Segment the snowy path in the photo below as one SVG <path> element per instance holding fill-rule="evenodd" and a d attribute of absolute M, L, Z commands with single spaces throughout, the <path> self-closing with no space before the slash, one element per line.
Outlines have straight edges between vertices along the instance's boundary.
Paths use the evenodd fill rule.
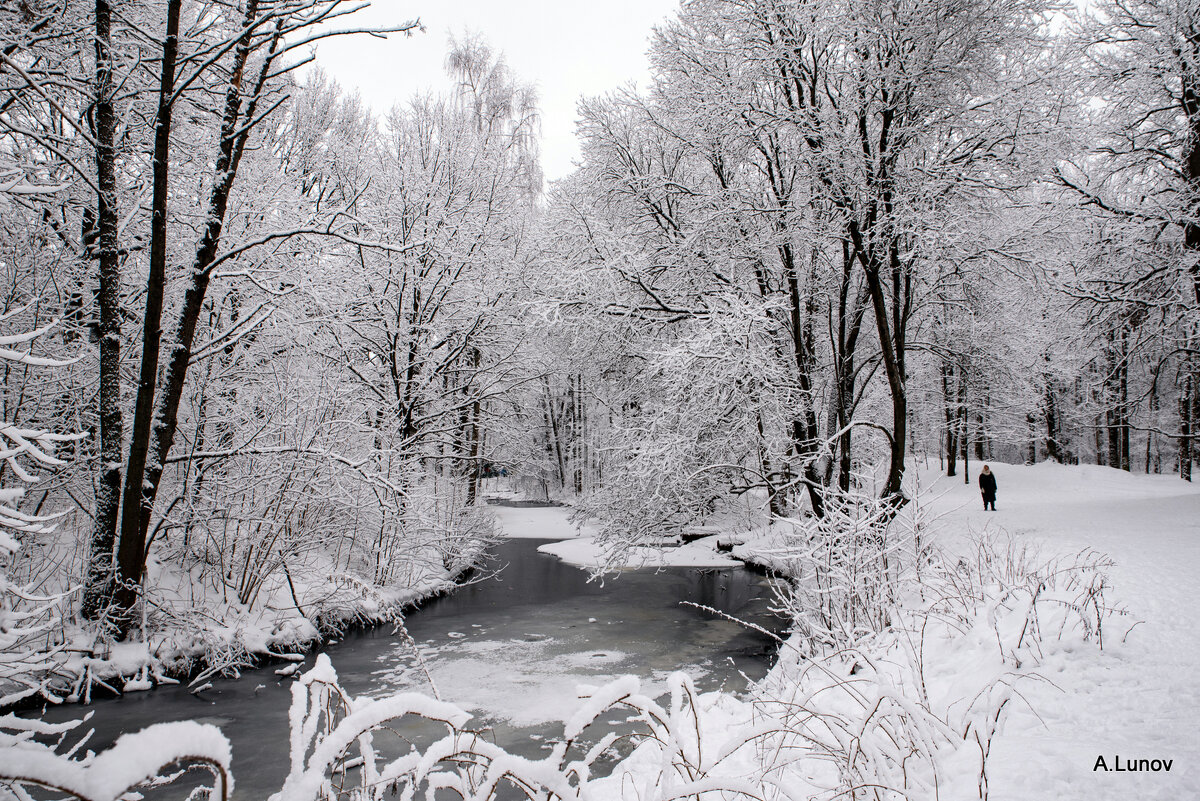
<path fill-rule="evenodd" d="M 1083 801 L 1200 800 L 1200 618 L 1200 488 L 1171 477 L 1131 475 L 1107 468 L 1088 466 L 1066 468 L 1051 464 L 1026 467 L 993 464 L 999 484 L 997 512 L 982 511 L 972 466 L 972 486 L 963 486 L 960 478 L 939 480 L 932 491 L 945 494 L 932 505 L 947 514 L 952 529 L 998 527 L 1044 541 L 1047 553 L 1094 548 L 1111 556 L 1116 562 L 1109 598 L 1128 607 L 1132 617 L 1114 620 L 1115 635 L 1123 634 L 1133 620 L 1143 621 L 1132 630 L 1124 646 L 1106 644 L 1105 651 L 1079 650 L 1066 661 L 1045 664 L 1040 671 L 1062 688 L 1028 684 L 1025 693 L 1045 723 L 1024 712 L 1015 712 L 992 752 L 991 798 L 1000 801 L 1079 800 Z M 1172 759 L 1171 772 L 1105 772 L 1092 770 L 1101 754 L 1112 769 L 1114 759 Z"/>

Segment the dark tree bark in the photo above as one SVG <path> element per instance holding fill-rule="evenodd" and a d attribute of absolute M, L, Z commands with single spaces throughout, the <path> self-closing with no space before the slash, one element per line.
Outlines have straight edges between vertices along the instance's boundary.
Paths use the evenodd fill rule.
<path fill-rule="evenodd" d="M 1047 381 L 1043 397 L 1043 412 L 1046 429 L 1046 448 L 1047 458 L 1059 463 L 1063 463 L 1063 456 L 1060 446 L 1061 433 L 1060 428 L 1061 423 L 1059 418 L 1057 404 L 1052 385 Z"/>
<path fill-rule="evenodd" d="M 180 0 L 169 0 L 168 23 L 155 143 L 151 254 L 144 327 L 145 338 L 133 430 L 125 480 L 118 559 L 119 574 L 118 605 L 127 611 L 133 607 L 145 569 L 147 533 L 166 461 L 177 429 L 179 409 L 195 334 L 223 230 L 228 201 L 244 149 L 254 123 L 257 103 L 266 82 L 280 37 L 278 25 L 256 80 L 248 93 L 243 88 L 244 72 L 252 47 L 259 0 L 250 0 L 245 9 L 243 30 L 236 43 L 224 105 L 217 156 L 204 229 L 189 271 L 189 281 L 170 341 L 170 350 L 162 381 L 162 391 L 155 402 L 156 378 L 159 360 L 163 296 L 165 288 L 168 151 L 178 33 Z M 128 615 L 121 628 L 128 632 Z"/>
<path fill-rule="evenodd" d="M 987 433 L 987 419 L 985 410 L 989 401 L 986 392 L 980 399 L 976 409 L 975 427 L 976 433 L 974 443 L 976 461 L 982 462 L 990 457 L 988 453 L 989 447 Z"/>
<path fill-rule="evenodd" d="M 813 393 L 813 374 L 816 362 L 811 322 L 815 312 L 811 297 L 803 291 L 799 260 L 792 242 L 787 217 L 792 208 L 792 180 L 784 166 L 784 156 L 777 137 L 769 135 L 759 145 L 759 150 L 764 159 L 768 181 L 778 213 L 772 217 L 773 232 L 779 241 L 776 245 L 788 298 L 788 313 L 787 328 L 790 335 L 790 355 L 796 371 L 796 378 L 803 406 L 792 419 L 790 435 L 792 452 L 801 465 L 802 477 L 807 490 L 812 511 L 818 517 L 824 517 L 824 487 L 816 464 L 819 445 L 819 431 Z"/>
<path fill-rule="evenodd" d="M 1118 374 L 1118 416 L 1119 434 L 1120 468 L 1128 472 L 1131 471 L 1131 447 L 1130 438 L 1131 430 L 1128 395 L 1128 358 L 1123 353 Z"/>
<path fill-rule="evenodd" d="M 584 488 L 584 470 L 586 462 L 585 450 L 586 446 L 584 437 L 586 426 L 586 409 L 583 396 L 583 378 L 581 374 L 576 374 L 570 378 L 573 389 L 572 395 L 573 417 L 572 448 L 572 466 L 574 491 L 577 496 L 582 496 Z"/>
<path fill-rule="evenodd" d="M 559 415 L 551 388 L 550 380 L 548 375 L 543 375 L 544 412 L 548 442 L 548 450 L 554 457 L 554 461 L 557 473 L 559 487 L 564 489 L 567 485 L 567 469 L 562 446 L 562 435 L 559 424 Z"/>
<path fill-rule="evenodd" d="M 940 374 L 943 393 L 943 405 L 945 433 L 946 477 L 954 477 L 957 473 L 957 462 L 959 419 L 959 407 L 956 388 L 952 385 L 955 377 L 953 365 L 943 358 L 940 368 Z"/>
<path fill-rule="evenodd" d="M 1196 198 L 1200 193 L 1200 76 L 1195 67 L 1200 51 L 1200 29 L 1193 20 L 1185 29 L 1187 47 L 1191 53 L 1181 54 L 1181 103 L 1186 119 L 1187 128 L 1181 162 L 1182 171 L 1188 190 L 1187 197 Z M 1180 402 L 1180 435 L 1178 465 L 1181 478 L 1190 482 L 1192 474 L 1193 449 L 1195 445 L 1195 412 L 1196 374 L 1192 359 L 1188 356 L 1184 365 L 1185 375 Z M 1194 205 L 1187 210 L 1183 221 L 1184 247 L 1192 262 L 1189 267 L 1192 287 L 1193 317 L 1200 309 L 1200 226 Z M 1194 326 L 1185 334 L 1184 345 L 1188 348 L 1196 348 L 1196 334 Z"/>
<path fill-rule="evenodd" d="M 121 354 L 120 277 L 114 140 L 116 125 L 113 97 L 113 67 L 111 47 L 111 6 L 109 0 L 95 0 L 95 48 L 96 70 L 94 127 L 98 186 L 96 222 L 99 264 L 99 383 L 98 389 L 100 457 L 93 532 L 89 543 L 88 570 L 81 608 L 83 617 L 94 620 L 112 597 L 117 519 L 121 496 L 123 420 L 121 406 Z"/>
<path fill-rule="evenodd" d="M 166 34 L 164 41 L 152 165 L 151 238 L 149 271 L 143 326 L 141 362 L 133 428 L 126 470 L 120 540 L 117 553 L 118 583 L 114 596 L 118 606 L 128 612 L 136 602 L 145 560 L 144 530 L 140 523 L 139 509 L 144 483 L 160 347 L 162 310 L 166 279 L 166 253 L 169 154 L 179 23 L 182 0 L 168 0 Z M 117 624 L 126 632 L 131 622 L 127 615 Z"/>
<path fill-rule="evenodd" d="M 960 414 L 960 430 L 959 441 L 963 466 L 963 474 L 964 484 L 970 484 L 969 455 L 968 416 L 965 404 Z"/>
<path fill-rule="evenodd" d="M 838 487 L 843 492 L 849 492 L 851 484 L 853 430 L 850 425 L 857 407 L 856 382 L 856 353 L 863 322 L 868 306 L 867 290 L 864 283 L 859 282 L 851 300 L 851 291 L 855 284 L 854 258 L 847 241 L 842 241 L 842 275 L 838 300 L 838 322 L 834 353 L 837 425 L 842 434 L 838 443 Z"/>
<path fill-rule="evenodd" d="M 1026 421 L 1029 433 L 1029 440 L 1027 448 L 1026 464 L 1036 464 L 1038 452 L 1038 446 L 1036 434 L 1036 418 L 1031 414 L 1027 414 Z"/>
<path fill-rule="evenodd" d="M 481 401 L 478 394 L 473 390 L 469 379 L 466 390 L 474 395 L 464 409 L 467 418 L 465 422 L 463 434 L 465 439 L 466 465 L 466 504 L 470 506 L 475 504 L 478 494 L 481 471 L 481 434 L 480 425 Z M 478 348 L 472 347 L 470 351 L 471 376 L 478 372 L 481 362 L 481 355 Z"/>
<path fill-rule="evenodd" d="M 257 103 L 269 73 L 279 38 L 278 33 L 271 39 L 270 50 L 264 60 L 257 79 L 243 108 L 243 73 L 250 54 L 253 34 L 252 25 L 258 14 L 258 0 L 249 0 L 245 13 L 245 30 L 236 48 L 231 78 L 227 89 L 220 135 L 219 152 L 214 171 L 215 178 L 210 194 L 206 226 L 191 266 L 191 283 L 187 287 L 170 342 L 172 347 L 163 376 L 163 389 L 156 406 L 151 449 L 152 460 L 148 464 L 139 507 L 140 525 L 143 534 L 149 529 L 150 518 L 162 475 L 178 424 L 178 413 L 196 330 L 211 277 L 210 267 L 216 258 L 225 220 L 228 201 L 250 131 L 244 124 L 254 119 Z"/>
<path fill-rule="evenodd" d="M 889 299 L 877 265 L 865 263 L 867 283 L 875 314 L 876 326 L 891 397 L 892 421 L 889 443 L 889 467 L 881 498 L 898 507 L 907 501 L 901 489 L 905 467 L 904 460 L 907 432 L 907 400 L 905 364 L 907 317 L 911 276 L 900 266 L 893 243 L 892 275 L 889 287 L 892 315 L 889 319 Z"/>
<path fill-rule="evenodd" d="M 1192 481 L 1192 455 L 1194 431 L 1194 424 L 1192 412 L 1193 401 L 1192 396 L 1194 391 L 1193 380 L 1193 372 L 1185 367 L 1185 373 L 1179 401 L 1180 432 L 1178 450 L 1178 467 L 1180 477 L 1186 481 Z"/>
<path fill-rule="evenodd" d="M 1157 387 L 1158 376 L 1156 370 L 1152 379 L 1148 400 L 1148 405 L 1149 415 L 1152 422 L 1156 420 L 1159 407 L 1159 399 Z M 1147 432 L 1145 463 L 1145 468 L 1144 473 L 1151 474 L 1152 458 L 1154 452 L 1155 434 L 1153 430 Z M 1160 472 L 1156 468 L 1154 472 Z"/>

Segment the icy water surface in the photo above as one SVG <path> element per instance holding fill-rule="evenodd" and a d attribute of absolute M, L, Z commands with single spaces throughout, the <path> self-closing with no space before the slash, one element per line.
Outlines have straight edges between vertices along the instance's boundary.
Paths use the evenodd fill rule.
<path fill-rule="evenodd" d="M 771 592 L 764 579 L 745 569 L 643 569 L 588 583 L 586 572 L 535 550 L 546 540 L 521 539 L 502 542 L 494 548 L 493 576 L 431 601 L 408 615 L 407 627 L 442 698 L 474 713 L 473 725 L 489 727 L 496 742 L 511 751 L 534 757 L 561 731 L 561 721 L 578 706 L 576 688 L 581 684 L 600 684 L 623 674 L 639 675 L 650 694 L 660 694 L 670 671 L 685 670 L 703 690 L 740 691 L 767 671 L 773 652 L 769 636 L 679 602 L 692 601 L 776 630 L 781 624 L 767 611 Z M 94 709 L 92 749 L 105 748 L 121 733 L 164 721 L 196 719 L 219 726 L 232 743 L 236 799 L 262 799 L 279 788 L 287 769 L 287 715 L 292 679 L 275 676 L 278 664 L 244 673 L 240 680 L 215 680 L 213 688 L 193 697 L 185 687 L 165 687 L 91 705 L 52 709 L 44 717 L 57 721 L 81 716 L 87 709 Z M 376 696 L 400 690 L 430 691 L 429 681 L 403 639 L 388 626 L 355 633 L 325 649 L 350 694 Z"/>

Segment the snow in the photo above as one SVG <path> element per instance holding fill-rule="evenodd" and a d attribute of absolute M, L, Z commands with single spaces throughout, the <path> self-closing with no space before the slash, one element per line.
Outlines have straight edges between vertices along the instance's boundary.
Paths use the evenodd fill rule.
<path fill-rule="evenodd" d="M 593 528 L 572 521 L 573 509 L 565 506 L 518 507 L 498 505 L 491 507 L 506 536 L 510 538 L 551 539 L 559 541 L 540 546 L 538 550 L 557 557 L 567 563 L 587 569 L 607 568 L 612 570 L 668 567 L 737 567 L 741 562 L 717 551 L 717 534 L 676 547 L 635 547 L 621 553 L 615 562 L 611 551 L 596 543 Z"/>
<path fill-rule="evenodd" d="M 909 797 L 977 798 L 980 755 L 963 736 L 991 738 L 987 797 L 1000 801 L 1113 801 L 1200 798 L 1200 738 L 1195 737 L 1200 698 L 1193 671 L 1200 653 L 1200 635 L 1194 618 L 1200 587 L 1200 489 L 1173 477 L 1133 475 L 1109 468 L 1047 464 L 1026 467 L 992 463 L 999 485 L 997 512 L 984 512 L 975 483 L 937 477 L 936 471 L 910 469 L 924 487 L 922 511 L 948 553 L 964 552 L 974 536 L 1010 532 L 1016 548 L 1037 549 L 1036 561 L 1102 552 L 1116 564 L 1084 575 L 1093 582 L 1107 576 L 1104 600 L 1130 613 L 1107 618 L 1103 646 L 1057 632 L 1071 624 L 1070 596 L 1053 586 L 1036 587 L 1041 638 L 1035 649 L 1018 645 L 1033 599 L 1010 586 L 1005 603 L 989 602 L 960 630 L 932 617 L 915 653 L 910 635 L 885 637 L 874 643 L 869 662 L 858 663 L 853 679 L 799 658 L 785 646 L 779 663 L 752 700 L 716 693 L 700 696 L 695 708 L 705 745 L 707 782 L 748 780 L 785 787 L 790 797 L 824 796 L 838 781 L 831 762 L 783 751 L 774 752 L 779 765 L 763 765 L 760 755 L 793 734 L 771 740 L 772 717 L 783 721 L 789 708 L 822 709 L 862 733 L 889 714 L 902 723 L 901 733 L 944 753 L 937 779 L 913 759 L 907 780 L 925 787 Z M 663 773 L 669 745 L 650 739 L 590 789 L 594 798 L 667 797 L 675 779 Z M 726 541 L 742 542 L 735 552 L 770 566 L 778 532 L 761 530 L 722 535 Z M 1172 765 L 1169 771 L 1093 771 L 1101 755 L 1109 767 L 1139 759 Z M 913 700 L 926 691 L 935 715 L 924 714 Z M 1003 701 L 1006 714 L 996 728 L 989 715 Z M 878 754 L 896 747 L 881 740 Z"/>
<path fill-rule="evenodd" d="M 1200 488 L 1169 476 L 1144 476 L 1096 466 L 992 464 L 998 483 L 997 512 L 983 511 L 972 471 L 970 484 L 913 466 L 909 475 L 924 491 L 904 514 L 921 513 L 948 554 L 963 553 L 980 533 L 1008 532 L 1046 558 L 1100 552 L 1115 563 L 1083 572 L 1087 581 L 1106 581 L 1104 601 L 1126 611 L 1105 621 L 1102 644 L 1054 634 L 1071 625 L 1070 595 L 1050 580 L 1024 595 L 1022 586 L 1000 587 L 1003 601 L 990 597 L 973 615 L 950 623 L 931 617 L 916 646 L 911 632 L 880 635 L 862 661 L 814 663 L 784 647 L 779 663 L 752 700 L 715 692 L 695 697 L 688 678 L 658 672 L 642 685 L 652 697 L 672 689 L 671 731 L 644 742 L 605 779 L 592 780 L 588 789 L 594 799 L 672 797 L 776 783 L 797 798 L 829 791 L 839 781 L 828 755 L 795 752 L 796 734 L 787 732 L 787 709 L 816 709 L 858 733 L 856 749 L 876 748 L 889 759 L 911 745 L 944 753 L 936 779 L 917 759 L 909 761 L 912 783 L 944 798 L 975 797 L 980 758 L 966 735 L 990 738 L 988 797 L 999 801 L 1033 799 L 1092 801 L 1200 798 L 1200 738 L 1195 737 L 1200 691 L 1194 676 L 1200 645 L 1195 613 L 1200 592 Z M 478 640 L 477 626 L 448 633 L 449 643 L 424 655 L 450 707 L 415 694 L 397 660 L 377 672 L 407 692 L 376 703 L 364 698 L 310 760 L 306 694 L 312 682 L 335 680 L 326 656 L 294 686 L 292 790 L 310 796 L 321 782 L 318 767 L 335 758 L 358 733 L 395 714 L 415 714 L 464 723 L 469 710 L 521 727 L 560 721 L 568 709 L 567 736 L 576 735 L 598 711 L 639 690 L 639 682 L 618 675 L 637 669 L 628 655 L 615 650 L 566 652 L 554 636 L 532 635 L 519 644 Z M 0 748 L 0 771 L 54 771 L 62 786 L 112 798 L 173 755 L 206 755 L 224 765 L 229 759 L 211 728 L 192 722 L 192 728 L 155 729 L 155 744 L 136 734 L 94 760 L 64 767 L 42 751 Z M 575 564 L 598 567 L 606 555 L 587 530 L 571 524 L 569 508 L 494 507 L 509 535 L 560 539 L 539 549 Z M 728 566 L 737 562 L 716 550 L 717 539 L 741 543 L 734 552 L 771 565 L 776 529 L 719 534 L 666 550 L 638 549 L 624 562 L 630 566 L 683 565 Z M 127 690 L 148 682 L 140 645 L 120 644 L 104 662 L 138 674 Z M 1094 769 L 1100 757 L 1112 768 L 1142 760 L 1171 769 L 1110 772 Z M 878 730 L 890 720 L 907 740 L 888 744 Z M 613 682 L 579 706 L 582 683 Z M 1023 634 L 1033 612 L 1042 638 L 1032 646 Z M 698 770 L 692 780 L 672 773 L 682 758 Z M 1005 714 L 997 728 L 989 716 L 1003 701 Z M 515 756 L 497 753 L 498 764 L 517 764 Z M 762 764 L 770 753 L 784 762 Z M 300 671 L 295 661 L 279 673 Z M 521 771 L 542 767 L 521 761 Z"/>
<path fill-rule="evenodd" d="M 332 730 L 315 742 L 311 754 L 304 758 L 310 743 L 314 741 L 318 720 L 328 711 L 308 704 L 311 685 L 318 683 L 335 686 L 338 678 L 327 654 L 319 654 L 313 669 L 304 675 L 292 688 L 293 700 L 289 713 L 291 728 L 291 771 L 279 793 L 271 798 L 298 800 L 318 797 L 327 772 L 360 736 L 391 720 L 413 715 L 447 723 L 458 729 L 464 727 L 470 716 L 458 707 L 417 693 L 401 693 L 377 700 L 369 698 L 347 699 L 348 711 Z"/>
<path fill-rule="evenodd" d="M 501 505 L 495 505 L 489 507 L 503 531 L 505 537 L 512 539 L 568 539 L 583 536 L 586 531 L 570 520 L 574 510 L 566 506 L 532 506 L 524 507 Z"/>
<path fill-rule="evenodd" d="M 626 698 L 638 693 L 640 684 L 636 677 L 627 675 L 594 691 L 588 699 L 578 707 L 572 716 L 565 722 L 564 739 L 569 741 L 577 739 L 586 727 L 590 725 L 606 710 Z"/>
<path fill-rule="evenodd" d="M 1039 670 L 1054 683 L 1027 684 L 1022 692 L 1037 715 L 1017 706 L 992 750 L 992 797 L 998 799 L 1045 798 L 1086 801 L 1200 798 L 1200 737 L 1195 736 L 1200 712 L 1200 689 L 1194 677 L 1200 654 L 1200 628 L 1196 617 L 1200 592 L 1200 488 L 1171 476 L 1145 476 L 1093 465 L 1065 466 L 1049 463 L 1026 467 L 991 463 L 998 482 L 997 512 L 983 512 L 977 489 L 958 478 L 941 478 L 931 488 L 940 497 L 931 504 L 951 530 L 964 531 L 1002 528 L 1042 544 L 1046 551 L 1075 552 L 1089 547 L 1108 554 L 1116 563 L 1110 574 L 1115 599 L 1129 609 L 1130 619 L 1117 621 L 1122 630 L 1106 638 L 1104 650 L 1082 649 L 1049 657 Z M 1115 757 L 1173 759 L 1171 772 L 1140 773 L 1092 771 L 1099 755 L 1111 766 Z M 1119 639 L 1136 622 L 1124 642 Z"/>
<path fill-rule="evenodd" d="M 570 564 L 586 568 L 630 569 L 668 567 L 740 567 L 741 562 L 716 550 L 717 536 L 709 537 L 676 547 L 665 548 L 635 547 L 620 554 L 620 559 L 614 562 L 609 551 L 596 543 L 591 536 L 584 536 L 577 539 L 543 545 L 538 550 L 555 556 Z"/>
<path fill-rule="evenodd" d="M 520 647 L 513 647 L 513 642 L 457 640 L 439 647 L 422 647 L 422 657 L 442 696 L 464 709 L 517 728 L 525 728 L 561 722 L 565 711 L 577 706 L 580 686 L 610 682 L 629 672 L 648 673 L 630 654 L 614 649 L 571 652 L 564 641 L 551 637 L 519 642 Z M 390 657 L 376 674 L 378 681 L 389 691 L 428 691 L 428 684 L 420 678 L 420 673 L 406 668 L 406 661 Z M 662 676 L 650 676 L 654 693 L 663 691 Z"/>
<path fill-rule="evenodd" d="M 190 573 L 152 555 L 148 562 L 148 584 L 154 588 L 153 606 L 164 613 L 153 620 L 145 638 L 96 646 L 94 634 L 82 625 L 66 626 L 68 641 L 60 671 L 74 681 L 74 687 L 60 688 L 68 700 L 89 702 L 92 683 L 125 692 L 141 691 L 170 680 L 169 674 L 188 674 L 198 664 L 217 668 L 246 666 L 239 656 L 303 659 L 292 651 L 305 651 L 323 640 L 312 619 L 319 615 L 330 621 L 387 621 L 396 609 L 455 588 L 455 584 L 443 566 L 432 562 L 385 587 L 365 583 L 335 569 L 323 554 L 311 554 L 315 564 L 292 570 L 293 585 L 304 611 L 296 607 L 288 581 L 281 572 L 264 583 L 258 602 L 250 609 Z"/>
<path fill-rule="evenodd" d="M 154 724 L 140 731 L 121 736 L 113 746 L 99 755 L 78 760 L 57 754 L 50 748 L 34 742 L 6 743 L 9 747 L 0 748 L 0 775 L 62 789 L 78 797 L 99 801 L 115 801 L 135 786 L 158 775 L 161 769 L 178 761 L 208 763 L 220 769 L 230 780 L 223 797 L 228 797 L 234 787 L 228 772 L 231 756 L 229 742 L 216 727 L 191 721 Z"/>

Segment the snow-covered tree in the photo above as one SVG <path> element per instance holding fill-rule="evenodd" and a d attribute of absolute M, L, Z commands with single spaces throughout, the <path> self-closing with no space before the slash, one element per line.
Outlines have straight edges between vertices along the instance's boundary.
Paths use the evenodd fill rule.
<path fill-rule="evenodd" d="M 1098 438 L 1097 448 L 1113 466 L 1129 467 L 1133 408 L 1145 406 L 1147 440 L 1166 437 L 1176 443 L 1179 475 L 1190 480 L 1196 442 L 1197 376 L 1196 354 L 1200 308 L 1200 218 L 1197 213 L 1200 178 L 1200 6 L 1190 1 L 1151 2 L 1097 4 L 1082 22 L 1076 35 L 1085 50 L 1095 130 L 1093 145 L 1062 165 L 1056 176 L 1072 197 L 1096 218 L 1093 229 L 1100 233 L 1069 292 L 1093 306 L 1095 319 L 1106 336 L 1097 364 L 1097 430 L 1109 433 L 1107 448 Z M 1160 418 L 1163 405 L 1175 406 L 1173 427 Z M 1131 367 L 1137 384 L 1129 388 Z"/>

